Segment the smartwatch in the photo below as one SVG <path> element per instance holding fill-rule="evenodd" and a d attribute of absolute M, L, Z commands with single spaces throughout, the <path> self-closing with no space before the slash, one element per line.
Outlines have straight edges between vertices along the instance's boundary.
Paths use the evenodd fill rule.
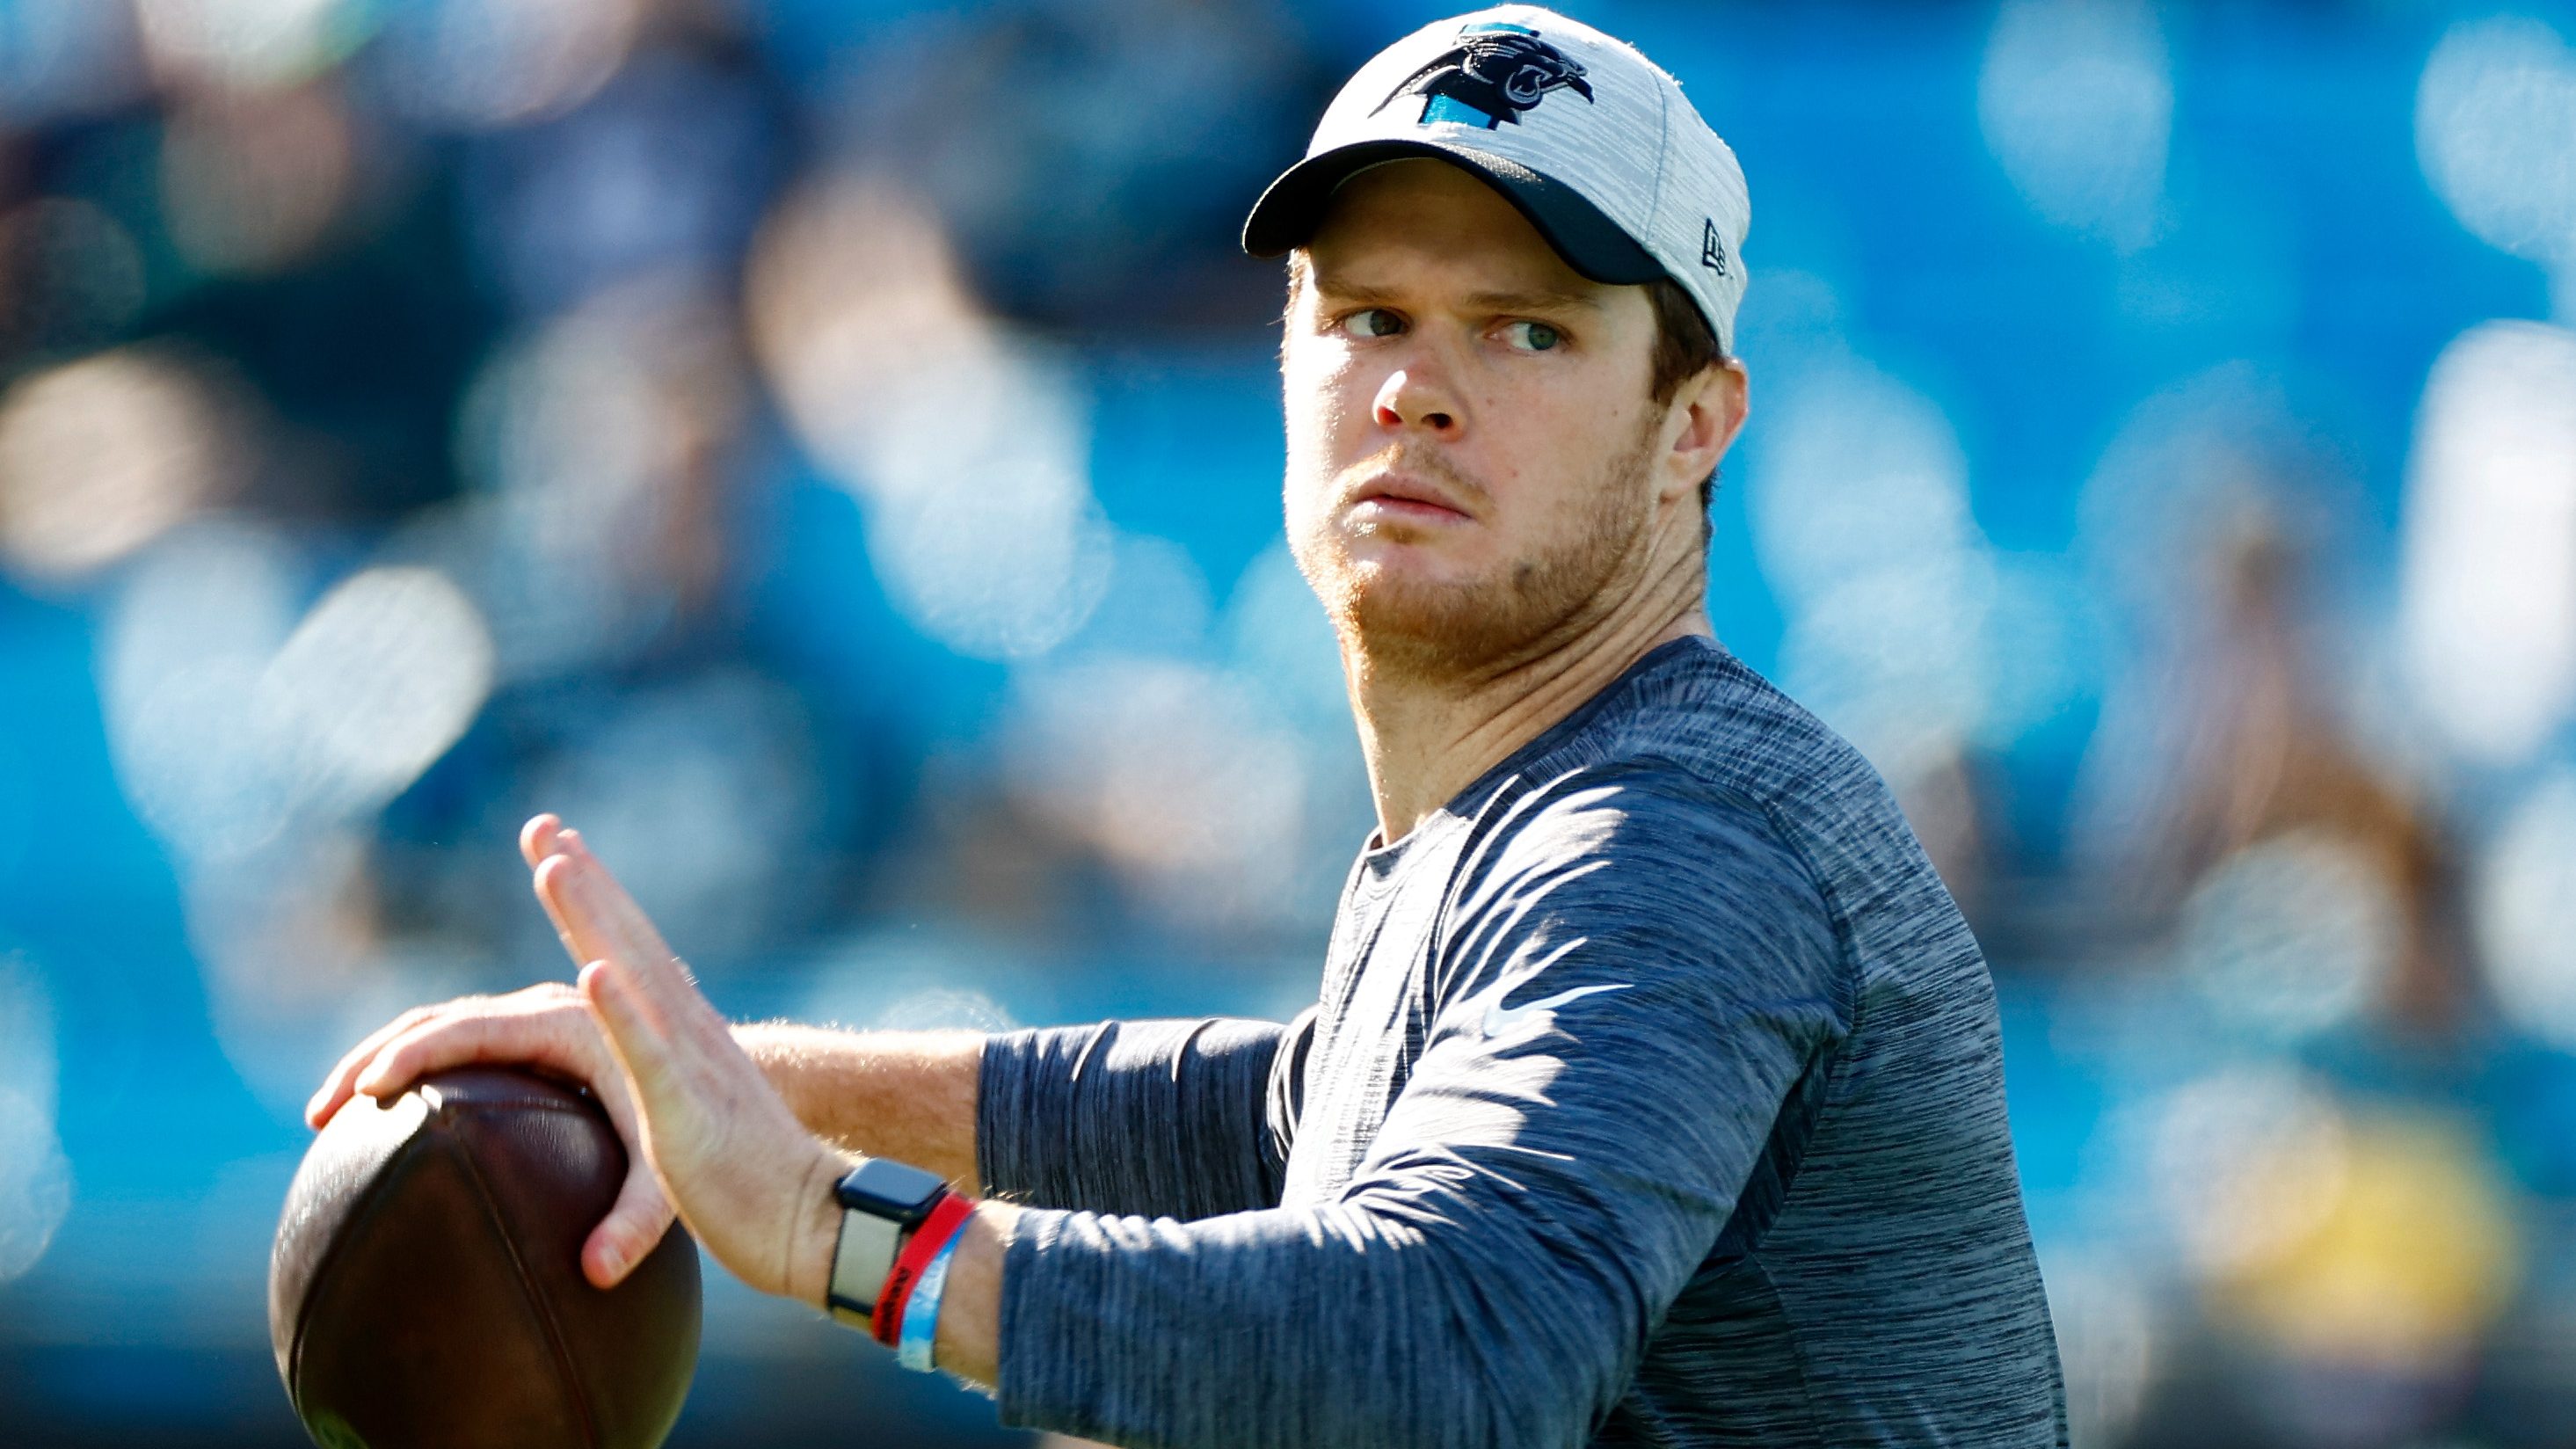
<path fill-rule="evenodd" d="M 948 1190 L 945 1181 L 931 1172 L 888 1159 L 871 1157 L 836 1182 L 834 1198 L 843 1210 L 826 1300 L 827 1311 L 844 1323 L 865 1327 L 874 1315 L 877 1298 L 893 1268 L 905 1237 L 923 1222 Z"/>

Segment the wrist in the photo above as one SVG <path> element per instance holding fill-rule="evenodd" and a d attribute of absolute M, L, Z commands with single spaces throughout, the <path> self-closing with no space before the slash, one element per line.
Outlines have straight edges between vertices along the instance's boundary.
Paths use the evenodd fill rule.
<path fill-rule="evenodd" d="M 851 1158 L 827 1150 L 820 1153 L 804 1174 L 799 1189 L 799 1204 L 791 1228 L 787 1268 L 781 1290 L 782 1295 L 808 1305 L 822 1305 L 826 1299 L 840 1227 L 841 1212 L 833 1194 L 833 1184 L 854 1165 Z"/>
<path fill-rule="evenodd" d="M 888 1343 L 890 1327 L 900 1319 L 900 1298 L 924 1264 L 909 1255 L 919 1232 L 966 1203 L 934 1173 L 890 1158 L 860 1158 L 856 1166 L 832 1184 L 830 1196 L 839 1213 L 836 1239 L 823 1301 L 827 1313 L 847 1325 L 864 1328 Z"/>

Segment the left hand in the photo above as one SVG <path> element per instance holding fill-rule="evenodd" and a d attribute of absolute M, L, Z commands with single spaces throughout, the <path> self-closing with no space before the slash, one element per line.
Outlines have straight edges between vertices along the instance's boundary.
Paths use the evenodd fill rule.
<path fill-rule="evenodd" d="M 824 1299 L 839 1216 L 830 1187 L 850 1162 L 807 1131 L 742 1048 L 640 908 L 574 832 L 540 816 L 528 829 L 536 889 L 580 969 L 578 990 L 614 1048 L 632 1101 L 641 1149 L 682 1221 L 726 1268 L 754 1288 L 819 1307 Z"/>

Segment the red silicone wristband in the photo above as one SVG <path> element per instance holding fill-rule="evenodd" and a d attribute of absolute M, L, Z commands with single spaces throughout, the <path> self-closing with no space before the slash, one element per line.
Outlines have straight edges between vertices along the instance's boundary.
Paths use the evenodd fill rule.
<path fill-rule="evenodd" d="M 892 1348 L 898 1343 L 904 1306 L 921 1274 L 961 1226 L 974 1207 L 973 1200 L 952 1192 L 944 1194 L 901 1249 L 876 1299 L 871 1322 L 872 1335 L 882 1344 Z"/>

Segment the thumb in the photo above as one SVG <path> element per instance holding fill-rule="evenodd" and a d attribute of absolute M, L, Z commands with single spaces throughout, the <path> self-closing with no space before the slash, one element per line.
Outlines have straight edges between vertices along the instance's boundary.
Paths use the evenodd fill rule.
<path fill-rule="evenodd" d="M 586 1278 L 602 1290 L 615 1287 L 662 1241 L 676 1214 L 650 1163 L 633 1101 L 613 1050 L 599 1053 L 605 1059 L 593 1073 L 594 1092 L 608 1114 L 628 1154 L 627 1172 L 616 1200 L 585 1242 L 581 1261 Z"/>
<path fill-rule="evenodd" d="M 615 1287 L 650 1253 L 659 1246 L 674 1221 L 675 1212 L 641 1151 L 631 1154 L 628 1174 L 610 1211 L 593 1230 L 583 1246 L 581 1261 L 586 1279 L 603 1290 Z"/>

